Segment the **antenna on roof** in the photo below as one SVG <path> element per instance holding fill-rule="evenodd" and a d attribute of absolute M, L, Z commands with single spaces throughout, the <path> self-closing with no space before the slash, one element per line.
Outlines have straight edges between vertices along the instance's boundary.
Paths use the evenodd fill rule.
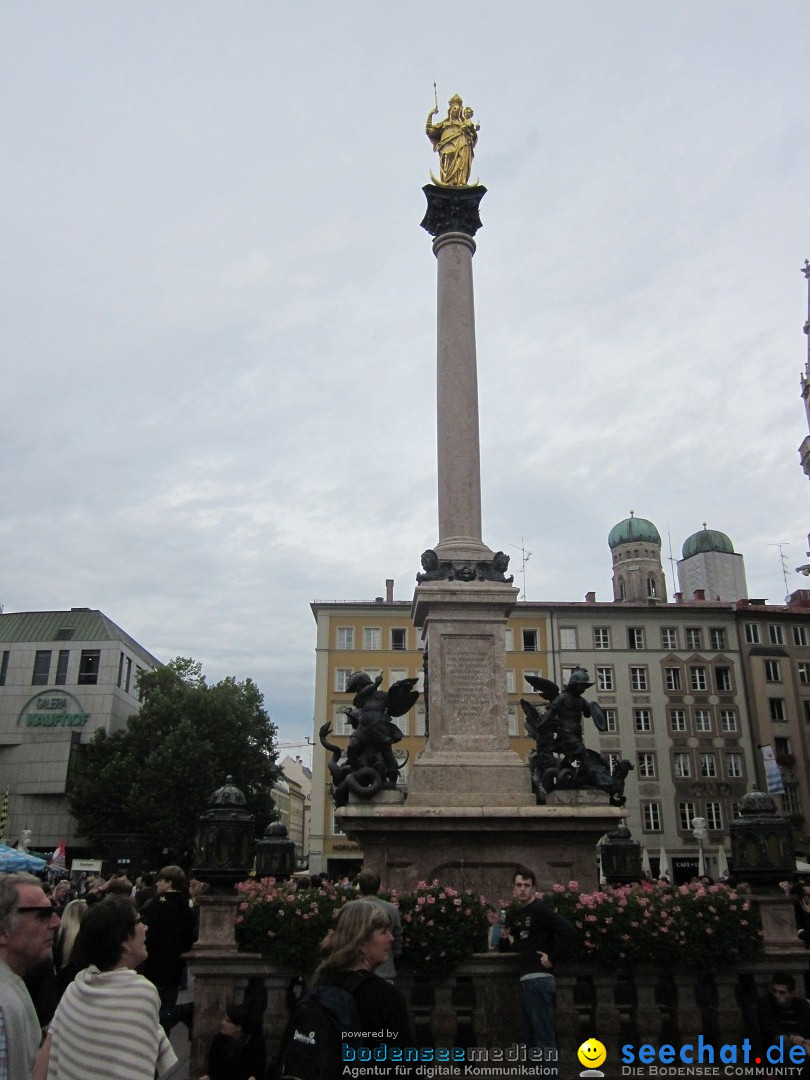
<path fill-rule="evenodd" d="M 770 546 L 774 546 L 779 548 L 779 554 L 784 581 L 785 593 L 785 600 L 787 600 L 789 589 L 787 571 L 787 559 L 782 548 L 789 547 L 789 542 L 778 542 L 767 545 Z"/>
<path fill-rule="evenodd" d="M 532 552 L 526 549 L 524 543 L 524 539 L 522 536 L 520 544 L 513 544 L 509 545 L 520 551 L 522 556 L 521 573 L 523 581 L 523 590 L 521 599 L 526 600 L 526 565 L 532 555 Z"/>
<path fill-rule="evenodd" d="M 677 581 L 675 567 L 675 563 L 673 555 L 670 529 L 667 521 L 667 536 L 669 548 L 669 555 L 668 560 L 671 564 L 672 586 L 672 593 L 676 592 L 676 585 Z"/>

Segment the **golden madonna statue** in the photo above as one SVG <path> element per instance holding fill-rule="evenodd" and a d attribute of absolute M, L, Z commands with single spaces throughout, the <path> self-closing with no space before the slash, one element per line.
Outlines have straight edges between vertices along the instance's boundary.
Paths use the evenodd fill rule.
<path fill-rule="evenodd" d="M 426 133 L 432 144 L 434 151 L 440 154 L 440 178 L 436 179 L 431 171 L 431 178 L 436 185 L 454 187 L 477 186 L 468 184 L 480 125 L 472 122 L 473 108 L 464 107 L 461 97 L 456 94 L 451 97 L 448 103 L 447 118 L 434 123 L 433 118 L 439 111 L 437 102 L 427 118 L 426 125 Z"/>

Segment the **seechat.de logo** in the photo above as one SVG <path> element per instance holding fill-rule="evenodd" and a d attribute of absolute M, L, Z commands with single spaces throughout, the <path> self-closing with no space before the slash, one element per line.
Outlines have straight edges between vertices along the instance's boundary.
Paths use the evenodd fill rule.
<path fill-rule="evenodd" d="M 594 1038 L 589 1038 L 579 1046 L 577 1054 L 579 1061 L 585 1068 L 580 1072 L 579 1077 L 603 1077 L 604 1073 L 599 1068 L 606 1060 L 606 1048 L 600 1041 Z"/>

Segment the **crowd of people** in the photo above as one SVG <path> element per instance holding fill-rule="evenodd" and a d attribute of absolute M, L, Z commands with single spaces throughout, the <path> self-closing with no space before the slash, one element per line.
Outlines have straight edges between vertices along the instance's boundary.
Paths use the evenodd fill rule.
<path fill-rule="evenodd" d="M 193 1024 L 192 1007 L 177 1004 L 186 974 L 184 958 L 197 936 L 199 899 L 207 887 L 173 865 L 131 881 L 123 875 L 50 885 L 27 873 L 0 874 L 0 1080 L 147 1080 L 170 1075 L 178 1059 L 168 1037 L 176 1023 Z M 209 1049 L 206 1080 L 269 1080 L 297 1073 L 296 1055 L 311 1053 L 314 1010 L 339 1016 L 342 1026 L 368 1033 L 385 1032 L 389 1048 L 414 1046 L 407 1002 L 395 983 L 403 933 L 397 906 L 380 895 L 380 876 L 363 870 L 352 883 L 344 877 L 336 886 L 352 891 L 321 945 L 321 959 L 307 992 L 290 1001 L 290 1018 L 277 1057 L 267 1061 L 261 1017 L 247 1002 L 231 1002 Z M 514 902 L 498 922 L 498 948 L 519 954 L 520 1019 L 516 1042 L 545 1052 L 546 1076 L 553 1076 L 556 1059 L 555 975 L 575 949 L 578 930 L 539 897 L 532 869 L 516 866 L 511 881 Z M 761 1048 L 783 1039 L 810 1051 L 810 1004 L 790 973 L 777 972 L 756 1010 Z M 791 889 L 795 898 L 797 940 L 810 946 L 810 884 L 801 883 Z M 296 875 L 292 887 L 306 890 L 322 884 L 321 875 Z M 352 1049 L 372 1044 L 359 1036 Z M 399 1066 L 397 1077 L 409 1076 L 408 1068 Z M 297 1038 L 303 1024 L 307 1038 Z"/>

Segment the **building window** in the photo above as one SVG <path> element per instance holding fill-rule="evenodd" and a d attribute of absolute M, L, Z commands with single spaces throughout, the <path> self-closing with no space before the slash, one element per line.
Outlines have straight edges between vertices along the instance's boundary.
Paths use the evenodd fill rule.
<path fill-rule="evenodd" d="M 810 685 L 810 663 L 804 662 L 798 662 L 798 674 L 799 682 L 804 685 Z"/>
<path fill-rule="evenodd" d="M 407 650 L 407 628 L 392 628 L 390 632 L 391 642 L 391 651 L 403 651 Z"/>
<path fill-rule="evenodd" d="M 506 689 L 507 693 L 515 693 L 515 672 L 511 669 L 506 669 Z"/>
<path fill-rule="evenodd" d="M 655 578 L 650 574 L 647 579 L 647 596 L 652 599 L 657 598 L 657 586 Z"/>
<path fill-rule="evenodd" d="M 644 832 L 661 832 L 661 810 L 660 803 L 656 802 L 646 802 L 642 804 L 642 827 Z"/>
<path fill-rule="evenodd" d="M 712 731 L 711 712 L 707 709 L 696 709 L 694 714 L 695 720 L 695 731 L 698 733 L 708 733 Z"/>
<path fill-rule="evenodd" d="M 784 699 L 778 698 L 769 698 L 769 712 L 771 721 L 780 722 L 785 722 L 787 718 L 785 708 L 785 703 Z"/>
<path fill-rule="evenodd" d="M 352 673 L 352 668 L 335 668 L 335 692 L 346 693 L 346 685 Z"/>
<path fill-rule="evenodd" d="M 603 755 L 606 761 L 611 774 L 622 758 L 621 750 L 617 752 L 609 752 Z"/>
<path fill-rule="evenodd" d="M 416 707 L 415 726 L 415 735 L 420 736 L 426 736 L 426 713 L 424 704 Z"/>
<path fill-rule="evenodd" d="M 663 650 L 674 651 L 678 649 L 677 629 L 672 627 L 662 627 L 660 632 L 661 634 L 661 647 Z"/>
<path fill-rule="evenodd" d="M 344 650 L 349 650 L 354 649 L 354 628 L 350 627 L 338 627 L 336 632 L 337 642 L 337 649 Z"/>
<path fill-rule="evenodd" d="M 125 654 L 121 651 L 119 654 L 119 660 L 116 684 L 120 689 L 123 679 L 123 669 Z"/>
<path fill-rule="evenodd" d="M 381 629 L 377 627 L 368 627 L 363 629 L 363 650 L 381 650 Z"/>
<path fill-rule="evenodd" d="M 408 674 L 407 669 L 395 668 L 391 668 L 389 671 L 389 689 L 394 683 L 408 678 Z"/>
<path fill-rule="evenodd" d="M 606 732 L 617 732 L 617 717 L 616 710 L 612 708 L 603 710 L 606 723 Z"/>
<path fill-rule="evenodd" d="M 692 650 L 700 650 L 702 647 L 702 633 L 700 628 L 686 628 L 685 632 L 686 648 Z"/>
<path fill-rule="evenodd" d="M 794 645 L 801 647 L 806 647 L 808 644 L 808 631 L 806 626 L 793 626 L 793 637 Z"/>
<path fill-rule="evenodd" d="M 690 683 L 692 691 L 707 691 L 706 669 L 701 666 L 694 666 L 690 668 Z"/>
<path fill-rule="evenodd" d="M 810 723 L 810 699 L 803 699 L 802 703 L 804 712 L 804 718 L 806 723 Z"/>
<path fill-rule="evenodd" d="M 567 665 L 562 665 L 561 672 L 562 686 L 565 687 L 569 683 L 573 673 L 576 669 L 575 667 Z"/>
<path fill-rule="evenodd" d="M 709 632 L 710 636 L 710 645 L 712 650 L 717 651 L 725 651 L 727 647 L 727 638 L 725 628 L 711 628 Z"/>
<path fill-rule="evenodd" d="M 6 685 L 7 674 L 10 654 L 9 650 L 4 650 L 2 654 L 2 659 L 0 659 L 0 685 Z"/>
<path fill-rule="evenodd" d="M 353 730 L 349 722 L 345 711 L 345 707 L 337 707 L 333 709 L 332 724 L 333 735 L 350 735 Z"/>
<path fill-rule="evenodd" d="M 634 691 L 648 691 L 648 686 L 647 669 L 643 667 L 630 667 L 630 673 L 631 689 Z"/>
<path fill-rule="evenodd" d="M 669 714 L 670 718 L 670 728 L 673 733 L 682 733 L 686 732 L 686 713 L 684 709 L 672 709 Z"/>
<path fill-rule="evenodd" d="M 560 640 L 560 650 L 577 650 L 577 633 L 576 628 L 560 628 L 559 632 Z"/>
<path fill-rule="evenodd" d="M 131 684 L 132 666 L 132 660 L 130 657 L 126 657 L 125 666 L 125 684 L 124 688 L 126 693 L 129 693 Z"/>
<path fill-rule="evenodd" d="M 760 644 L 760 632 L 758 624 L 750 623 L 745 623 L 745 636 L 747 644 Z"/>
<path fill-rule="evenodd" d="M 800 797 L 799 784 L 795 782 L 789 782 L 784 784 L 785 791 L 782 795 L 782 803 L 783 813 L 788 814 L 801 814 L 801 801 Z"/>
<path fill-rule="evenodd" d="M 779 661 L 775 660 L 765 660 L 765 677 L 767 682 L 781 682 L 781 670 Z"/>
<path fill-rule="evenodd" d="M 784 645 L 784 629 L 781 625 L 775 624 L 770 624 L 768 628 L 769 636 L 769 640 L 772 645 Z"/>
<path fill-rule="evenodd" d="M 55 680 L 55 685 L 65 685 L 67 681 L 67 677 L 69 661 L 69 650 L 59 650 L 58 654 L 57 665 Z"/>
<path fill-rule="evenodd" d="M 78 676 L 78 684 L 83 685 L 94 685 L 98 683 L 98 678 L 100 666 L 100 658 L 101 654 L 100 650 L 82 650 L 80 656 L 80 660 Z"/>
<path fill-rule="evenodd" d="M 776 737 L 774 740 L 774 752 L 777 759 L 791 754 L 791 743 L 789 737 Z"/>
<path fill-rule="evenodd" d="M 680 668 L 665 668 L 665 686 L 668 691 L 682 691 L 682 674 Z"/>
<path fill-rule="evenodd" d="M 638 776 L 642 779 L 652 779 L 656 777 L 655 756 L 654 752 L 638 752 L 637 757 Z"/>
<path fill-rule="evenodd" d="M 541 672 L 536 669 L 532 670 L 524 670 L 523 675 L 522 692 L 527 693 L 534 692 L 534 688 L 527 680 L 528 677 L 536 678 L 541 677 Z"/>
<path fill-rule="evenodd" d="M 607 627 L 593 627 L 594 650 L 607 650 L 611 648 L 610 629 Z"/>
<path fill-rule="evenodd" d="M 522 629 L 522 635 L 523 651 L 534 652 L 538 652 L 538 634 L 536 629 Z"/>
<path fill-rule="evenodd" d="M 715 666 L 715 679 L 718 692 L 728 692 L 732 691 L 731 670 L 728 666 Z"/>
<path fill-rule="evenodd" d="M 724 733 L 730 733 L 737 732 L 738 728 L 736 711 L 732 709 L 720 709 L 720 716 L 721 731 Z"/>
<path fill-rule="evenodd" d="M 622 601 L 626 599 L 626 585 L 623 576 L 620 576 L 618 580 L 619 598 Z"/>
<path fill-rule="evenodd" d="M 743 776 L 742 765 L 742 755 L 737 752 L 731 752 L 726 754 L 725 763 L 726 761 L 726 776 L 730 778 L 739 778 Z"/>
<path fill-rule="evenodd" d="M 632 650 L 644 650 L 644 633 L 643 628 L 628 628 L 628 648 Z"/>
<path fill-rule="evenodd" d="M 336 808 L 333 807 L 331 814 L 331 835 L 343 835 L 343 831 L 337 818 L 336 813 Z"/>
<path fill-rule="evenodd" d="M 686 752 L 676 752 L 673 756 L 673 770 L 675 778 L 687 778 L 691 776 L 691 762 L 690 755 Z"/>
<path fill-rule="evenodd" d="M 52 654 L 50 650 L 37 650 L 35 654 L 35 658 L 31 685 L 45 685 L 49 682 L 51 658 Z"/>
<path fill-rule="evenodd" d="M 706 778 L 717 778 L 717 768 L 716 757 L 714 753 L 709 753 L 705 752 L 700 754 L 699 758 L 700 764 L 700 776 Z"/>
<path fill-rule="evenodd" d="M 633 709 L 634 723 L 634 728 L 636 732 L 645 733 L 652 731 L 652 718 L 650 709 L 643 708 Z"/>
<path fill-rule="evenodd" d="M 402 732 L 403 736 L 407 736 L 409 733 L 409 712 L 403 715 L 398 717 L 393 721 Z"/>
<path fill-rule="evenodd" d="M 614 670 L 612 666 L 596 666 L 597 688 L 598 692 L 611 692 L 615 690 L 614 675 Z"/>
<path fill-rule="evenodd" d="M 516 736 L 519 734 L 518 729 L 518 718 L 515 706 L 508 706 L 507 710 L 508 728 L 508 732 L 509 736 Z"/>
<path fill-rule="evenodd" d="M 504 633 L 506 651 L 514 651 L 514 634 L 512 628 L 505 628 Z"/>
<path fill-rule="evenodd" d="M 705 815 L 708 829 L 714 831 L 721 831 L 723 828 L 722 804 L 719 802 L 707 802 Z"/>
<path fill-rule="evenodd" d="M 682 832 L 690 832 L 692 820 L 697 816 L 697 807 L 695 803 L 691 802 L 678 802 L 679 827 Z"/>

